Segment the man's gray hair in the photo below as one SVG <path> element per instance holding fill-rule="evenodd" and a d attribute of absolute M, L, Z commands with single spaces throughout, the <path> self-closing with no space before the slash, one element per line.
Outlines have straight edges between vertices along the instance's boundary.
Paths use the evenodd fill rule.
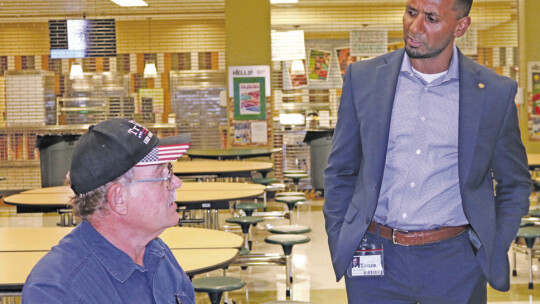
<path fill-rule="evenodd" d="M 86 220 L 93 214 L 98 210 L 101 210 L 107 212 L 108 194 L 110 187 L 117 183 L 123 183 L 131 180 L 133 176 L 132 169 L 128 171 L 121 176 L 114 180 L 100 187 L 89 192 L 83 194 L 75 195 L 70 199 L 70 203 L 73 208 L 74 215 Z M 69 178 L 65 183 L 69 185 L 70 183 Z"/>

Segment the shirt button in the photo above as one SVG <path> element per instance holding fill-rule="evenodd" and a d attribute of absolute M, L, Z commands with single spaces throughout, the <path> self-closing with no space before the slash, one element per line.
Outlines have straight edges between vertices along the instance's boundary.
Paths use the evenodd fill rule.
<path fill-rule="evenodd" d="M 404 220 L 407 216 L 407 215 L 405 212 L 403 215 L 402 213 L 402 217 Z"/>
<path fill-rule="evenodd" d="M 421 154 L 421 150 L 417 149 L 419 150 L 416 150 L 416 153 L 417 155 Z"/>
<path fill-rule="evenodd" d="M 413 182 L 411 182 L 410 185 L 411 188 L 414 188 L 415 187 L 415 183 Z"/>
<path fill-rule="evenodd" d="M 425 121 L 425 117 L 421 117 L 421 121 Z"/>

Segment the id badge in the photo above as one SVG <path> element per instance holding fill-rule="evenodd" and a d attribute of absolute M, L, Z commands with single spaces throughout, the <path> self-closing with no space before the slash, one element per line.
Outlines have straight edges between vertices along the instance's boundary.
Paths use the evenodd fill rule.
<path fill-rule="evenodd" d="M 348 269 L 347 273 L 349 277 L 374 276 L 384 276 L 384 266 L 383 247 L 381 243 L 375 242 L 369 242 L 365 237 L 355 252 Z"/>

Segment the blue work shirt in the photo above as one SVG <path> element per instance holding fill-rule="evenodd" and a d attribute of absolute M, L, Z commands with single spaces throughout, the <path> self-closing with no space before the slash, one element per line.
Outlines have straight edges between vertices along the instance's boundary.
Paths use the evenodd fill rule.
<path fill-rule="evenodd" d="M 459 62 L 456 45 L 447 73 L 428 83 L 413 70 L 407 53 L 405 53 L 398 79 L 391 119 L 385 166 L 377 208 L 374 217 L 374 221 L 395 228 L 407 230 L 428 230 L 443 226 L 457 226 L 469 224 L 463 211 L 458 172 L 459 73 Z"/>
<path fill-rule="evenodd" d="M 144 267 L 137 264 L 125 253 L 113 245 L 91 226 L 89 222 L 83 221 L 78 227 L 65 237 L 44 256 L 36 265 L 27 279 L 22 292 L 22 303 L 172 303 L 195 304 L 195 293 L 190 280 L 177 262 L 168 246 L 159 238 L 152 240 L 146 247 L 143 259 Z"/>

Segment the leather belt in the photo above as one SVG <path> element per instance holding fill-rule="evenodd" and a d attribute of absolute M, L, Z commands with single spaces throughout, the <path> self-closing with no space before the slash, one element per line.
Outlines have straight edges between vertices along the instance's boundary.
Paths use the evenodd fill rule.
<path fill-rule="evenodd" d="M 394 229 L 375 222 L 371 222 L 368 227 L 368 231 L 377 234 L 377 226 L 379 226 L 379 234 L 380 236 L 390 240 L 395 244 L 407 246 L 414 245 L 423 245 L 440 241 L 450 239 L 459 235 L 465 231 L 467 226 L 440 227 L 438 229 L 422 231 L 407 231 L 398 229 Z"/>

